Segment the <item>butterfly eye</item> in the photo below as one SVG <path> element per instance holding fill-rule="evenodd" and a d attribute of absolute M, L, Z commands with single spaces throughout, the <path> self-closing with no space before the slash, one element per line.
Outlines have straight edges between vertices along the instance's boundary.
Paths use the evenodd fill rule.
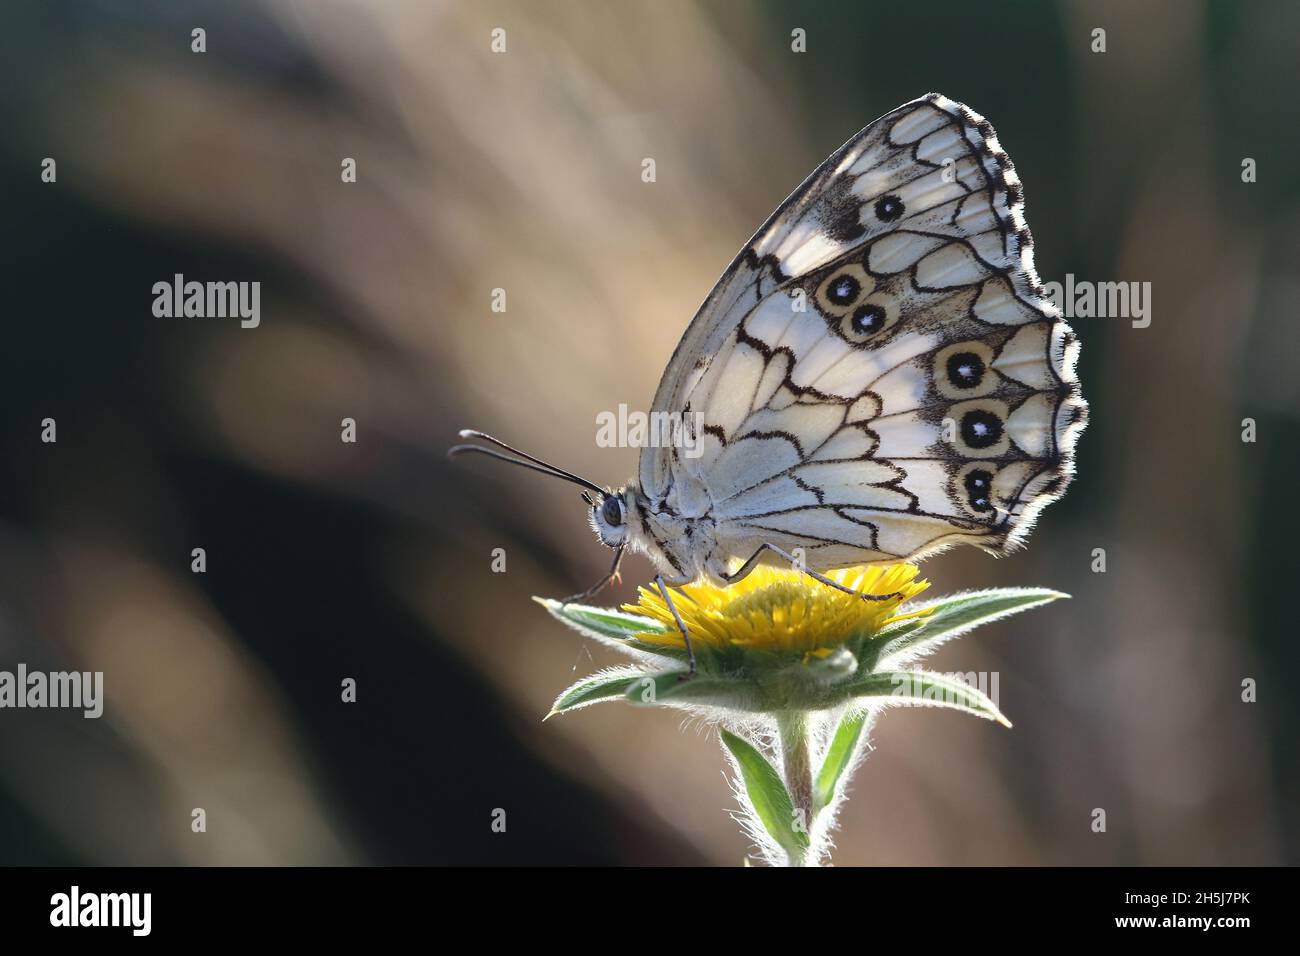
<path fill-rule="evenodd" d="M 610 527 L 619 527 L 623 522 L 623 508 L 621 500 L 616 497 L 612 496 L 604 499 L 601 509 L 601 516 L 603 521 Z"/>

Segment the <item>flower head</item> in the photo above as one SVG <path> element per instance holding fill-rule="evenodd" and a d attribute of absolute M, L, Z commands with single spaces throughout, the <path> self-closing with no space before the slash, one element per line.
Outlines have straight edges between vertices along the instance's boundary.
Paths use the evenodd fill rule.
<path fill-rule="evenodd" d="M 641 587 L 639 602 L 620 611 L 538 599 L 551 614 L 588 636 L 636 658 L 634 666 L 607 668 L 578 681 L 561 694 L 551 709 L 554 715 L 610 700 L 681 708 L 722 724 L 720 736 L 735 772 L 741 822 L 768 862 L 804 865 L 824 860 L 845 783 L 865 751 L 872 719 L 889 703 L 953 708 L 1010 726 L 993 699 L 961 677 L 913 668 L 914 662 L 980 625 L 1066 596 L 1046 589 L 1009 588 L 953 595 L 905 612 L 901 606 L 928 587 L 915 566 L 906 563 L 833 571 L 830 580 L 854 592 L 849 594 L 796 569 L 759 568 L 729 588 L 700 583 L 672 589 L 672 602 L 689 634 L 699 670 L 689 671 L 685 642 L 672 611 L 659 592 Z"/>
<path fill-rule="evenodd" d="M 830 573 L 829 578 L 853 591 L 852 595 L 812 580 L 799 570 L 761 567 L 727 589 L 699 583 L 680 588 L 686 599 L 673 602 L 696 646 L 719 651 L 732 648 L 823 659 L 852 639 L 875 633 L 888 624 L 928 613 L 928 608 L 899 614 L 899 606 L 930 586 L 926 580 L 917 581 L 918 567 L 908 563 L 847 569 Z M 637 605 L 624 605 L 624 610 L 655 620 L 663 630 L 638 633 L 637 638 L 646 644 L 685 650 L 682 635 L 660 592 L 641 586 Z M 882 600 L 863 599 L 862 594 L 892 595 Z"/>

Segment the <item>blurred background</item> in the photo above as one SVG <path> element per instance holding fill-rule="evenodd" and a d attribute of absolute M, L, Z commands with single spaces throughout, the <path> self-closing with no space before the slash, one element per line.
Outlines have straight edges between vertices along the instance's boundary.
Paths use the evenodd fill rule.
<path fill-rule="evenodd" d="M 572 594 L 608 567 L 573 487 L 489 462 L 444 458 L 458 427 L 479 426 L 606 484 L 633 474 L 637 451 L 595 447 L 598 411 L 646 407 L 677 338 L 735 251 L 812 167 L 871 119 L 931 89 L 968 103 L 993 121 L 1024 182 L 1042 278 L 1151 282 L 1152 324 L 1077 318 L 1092 423 L 1078 448 L 1078 483 L 1044 515 L 1026 551 L 1000 561 L 966 548 L 925 563 L 935 592 L 1018 583 L 1059 587 L 1075 598 L 983 630 L 932 660 L 943 671 L 996 671 L 1011 730 L 943 711 L 894 711 L 882 718 L 842 819 L 838 864 L 1274 864 L 1300 861 L 1300 701 L 1288 683 L 1300 665 L 1293 608 L 1300 434 L 1300 111 L 1291 93 L 1300 46 L 1300 8 L 1291 3 L 949 3 L 557 2 L 54 0 L 8 5 L 0 44 L 6 302 L 0 490 L 0 668 L 103 670 L 107 710 L 97 722 L 72 711 L 0 710 L 0 864 L 738 864 L 745 853 L 717 741 L 671 713 L 608 705 L 540 723 L 558 691 L 612 658 L 549 618 L 529 596 Z M 261 281 L 261 321 L 155 318 L 151 287 L 178 272 L 191 279 Z M 636 558 L 607 602 L 630 600 L 651 569 Z M 340 442 L 341 418 L 357 420 L 357 443 Z M 207 810 L 207 834 L 191 833 L 192 808 Z M 57 183 L 40 182 L 43 158 L 57 159 Z M 192 548 L 206 549 L 207 573 L 190 572 Z M 357 160 L 357 183 L 339 181 L 343 158 Z M 39 440 L 45 417 L 57 420 L 57 445 Z M 342 679 L 357 680 L 357 703 L 340 701 Z M 207 53 L 190 52 L 193 28 L 206 30 Z M 1107 810 L 1107 833 L 1091 832 L 1093 808 Z M 806 30 L 807 53 L 791 53 L 792 29 Z M 656 159 L 657 182 L 641 182 L 642 158 Z M 490 52 L 495 27 L 506 29 L 507 53 Z M 507 833 L 491 832 L 493 809 L 507 810 Z M 1241 702 L 1244 679 L 1258 682 L 1258 703 Z M 507 573 L 492 573 L 492 549 L 505 548 Z M 1258 182 L 1241 182 L 1245 157 L 1257 161 Z"/>

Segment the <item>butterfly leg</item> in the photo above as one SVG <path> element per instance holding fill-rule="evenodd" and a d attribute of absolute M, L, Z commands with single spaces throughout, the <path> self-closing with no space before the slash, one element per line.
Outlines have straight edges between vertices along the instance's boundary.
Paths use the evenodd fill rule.
<path fill-rule="evenodd" d="M 666 582 L 662 575 L 656 575 L 655 582 L 666 605 L 672 614 L 683 637 L 689 665 L 688 677 L 693 677 L 696 673 L 696 658 L 690 638 L 688 629 L 676 608 L 669 594 L 668 588 L 690 583 L 690 578 L 682 578 L 675 581 Z"/>
<path fill-rule="evenodd" d="M 738 582 L 752 572 L 758 565 L 765 551 L 769 551 L 787 561 L 796 569 L 823 584 L 850 595 L 859 596 L 857 592 L 803 565 L 792 555 L 771 543 L 763 543 L 737 571 L 730 573 L 722 573 L 718 575 L 729 585 Z M 885 595 L 865 594 L 860 595 L 864 600 L 881 601 L 903 596 L 902 592 L 893 592 Z"/>
<path fill-rule="evenodd" d="M 616 549 L 612 566 L 608 574 L 594 585 L 583 592 L 562 599 L 561 606 L 585 600 L 593 596 L 602 590 L 618 577 L 620 564 L 624 553 L 624 548 L 620 547 Z"/>

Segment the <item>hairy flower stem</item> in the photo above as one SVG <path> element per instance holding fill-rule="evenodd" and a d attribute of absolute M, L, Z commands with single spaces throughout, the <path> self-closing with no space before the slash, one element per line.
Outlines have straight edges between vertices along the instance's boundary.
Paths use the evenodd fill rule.
<path fill-rule="evenodd" d="M 795 825 L 807 833 L 811 831 L 813 819 L 813 784 L 810 749 L 808 735 L 808 714 L 798 711 L 778 713 L 777 722 L 786 787 L 790 795 L 796 816 Z M 807 851 L 788 851 L 789 866 L 804 866 L 809 864 Z"/>

